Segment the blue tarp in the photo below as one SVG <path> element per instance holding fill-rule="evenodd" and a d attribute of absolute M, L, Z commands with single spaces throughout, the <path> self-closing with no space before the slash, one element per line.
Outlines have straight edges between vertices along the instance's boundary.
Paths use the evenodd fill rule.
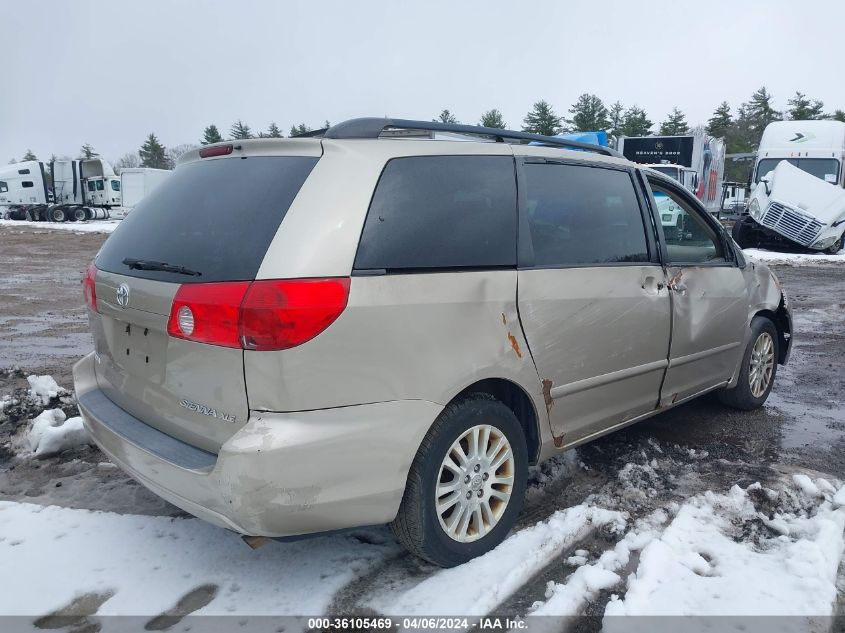
<path fill-rule="evenodd" d="M 589 131 L 587 132 L 579 132 L 556 135 L 556 138 L 560 138 L 568 140 L 606 147 L 610 146 L 609 145 L 607 132 L 603 131 Z M 542 143 L 531 142 L 530 145 L 537 145 Z"/>

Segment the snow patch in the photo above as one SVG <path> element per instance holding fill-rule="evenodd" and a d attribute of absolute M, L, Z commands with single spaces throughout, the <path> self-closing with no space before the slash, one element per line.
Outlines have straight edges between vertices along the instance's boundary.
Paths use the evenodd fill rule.
<path fill-rule="evenodd" d="M 455 615 L 484 616 L 492 611 L 553 559 L 597 527 L 606 526 L 615 531 L 623 530 L 628 516 L 624 513 L 583 505 L 578 505 L 556 513 L 547 520 L 515 533 L 493 550 L 458 567 L 439 571 L 406 591 L 380 596 L 371 603 L 372 607 L 388 615 Z"/>
<path fill-rule="evenodd" d="M 833 255 L 802 253 L 791 253 L 777 252 L 754 248 L 742 249 L 747 259 L 754 262 L 795 266 L 809 266 L 823 264 L 841 264 L 845 263 L 845 249 L 841 250 L 837 254 Z"/>
<path fill-rule="evenodd" d="M 836 596 L 836 573 L 844 551 L 845 510 L 834 508 L 830 492 L 822 492 L 820 485 L 804 475 L 795 475 L 792 480 L 801 494 L 814 499 L 815 507 L 774 513 L 770 519 L 754 505 L 772 497 L 758 485 L 743 490 L 735 486 L 725 495 L 708 491 L 686 502 L 666 529 L 643 548 L 637 570 L 628 577 L 625 597 L 607 603 L 606 616 L 628 615 L 826 615 L 831 613 Z M 791 491 L 787 487 L 775 496 L 784 503 L 791 503 Z M 845 501 L 844 487 L 833 498 Z M 764 529 L 755 529 L 755 522 L 762 524 Z"/>
<path fill-rule="evenodd" d="M 31 375 L 26 378 L 30 386 L 29 394 L 36 401 L 40 400 L 41 404 L 45 406 L 49 404 L 52 399 L 65 394 L 66 390 L 58 385 L 51 375 L 47 375 L 39 376 L 35 375 Z"/>
<path fill-rule="evenodd" d="M 336 592 L 383 561 L 396 556 L 400 550 L 384 529 L 359 530 L 371 538 L 357 538 L 355 534 L 320 537 L 291 543 L 272 542 L 258 550 L 250 550 L 237 535 L 199 520 L 127 515 L 0 501 L 0 570 L 15 570 L 14 582 L 4 582 L 0 597 L 0 611 L 4 616 L 46 614 L 65 607 L 81 594 L 109 589 L 114 594 L 98 610 L 97 615 L 156 615 L 171 608 L 185 595 L 204 583 L 218 587 L 215 599 L 196 613 L 202 615 L 320 615 L 328 609 Z"/>
<path fill-rule="evenodd" d="M 82 417 L 74 417 L 67 420 L 65 413 L 60 409 L 50 409 L 42 412 L 20 431 L 12 443 L 13 449 L 17 452 L 23 454 L 32 454 L 37 457 L 52 455 L 76 447 L 92 443 L 90 436 L 83 426 Z"/>
<path fill-rule="evenodd" d="M 79 222 L 66 222 L 62 223 L 46 222 L 36 222 L 21 220 L 10 220 L 0 219 L 0 226 L 26 227 L 26 228 L 70 231 L 80 233 L 112 233 L 117 227 L 120 221 L 110 220 Z"/>

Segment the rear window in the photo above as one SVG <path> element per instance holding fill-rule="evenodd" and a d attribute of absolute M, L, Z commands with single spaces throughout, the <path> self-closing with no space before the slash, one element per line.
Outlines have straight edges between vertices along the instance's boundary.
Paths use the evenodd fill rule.
<path fill-rule="evenodd" d="M 516 266 L 516 242 L 517 204 L 514 164 L 511 157 L 485 156 L 424 156 L 392 159 L 386 166 L 375 191 L 361 238 L 355 264 L 356 270 L 381 269 L 394 271 Z"/>
<path fill-rule="evenodd" d="M 104 244 L 96 259 L 96 266 L 102 270 L 136 277 L 181 283 L 247 280 L 254 279 L 268 247 L 294 198 L 318 160 L 314 157 L 254 157 L 205 160 L 184 165 L 139 203 Z M 122 262 L 127 258 L 162 262 L 199 272 L 199 277 L 163 271 L 131 269 Z"/>

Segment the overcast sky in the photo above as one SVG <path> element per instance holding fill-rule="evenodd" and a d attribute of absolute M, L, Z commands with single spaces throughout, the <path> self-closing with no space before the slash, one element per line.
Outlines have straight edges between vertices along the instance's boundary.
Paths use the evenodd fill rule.
<path fill-rule="evenodd" d="M 359 116 L 389 116 L 430 119 L 447 107 L 463 122 L 476 123 L 484 109 L 500 108 L 509 126 L 517 129 L 534 101 L 546 99 L 563 115 L 582 92 L 643 107 L 657 124 L 675 104 L 685 112 L 690 123 L 703 123 L 722 99 L 736 107 L 761 85 L 769 87 L 781 109 L 795 89 L 824 101 L 827 109 L 845 108 L 841 42 L 845 36 L 845 3 L 836 0 L 700 1 L 469 2 L 432 0 L 380 2 L 350 1 L 169 1 L 0 0 L 0 59 L 4 60 L 0 98 L 0 165 L 31 150 L 46 161 L 51 154 L 75 156 L 86 141 L 110 161 L 137 150 L 148 133 L 155 132 L 166 146 L 198 141 L 206 124 L 215 123 L 225 135 L 238 117 L 258 131 L 274 121 L 287 133 L 292 123 L 318 124 Z"/>

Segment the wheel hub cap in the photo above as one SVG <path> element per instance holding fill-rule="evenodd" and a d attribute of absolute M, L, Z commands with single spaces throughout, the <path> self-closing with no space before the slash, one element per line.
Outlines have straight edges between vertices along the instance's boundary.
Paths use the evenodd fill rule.
<path fill-rule="evenodd" d="M 461 542 L 470 542 L 483 537 L 495 527 L 508 505 L 513 487 L 515 464 L 512 448 L 505 435 L 494 426 L 483 424 L 470 428 L 453 442 L 441 464 L 435 497 L 436 509 L 441 527 L 454 540 Z"/>
<path fill-rule="evenodd" d="M 752 349 L 749 370 L 749 384 L 752 395 L 756 398 L 760 398 L 767 390 L 771 381 L 774 365 L 774 344 L 771 335 L 767 332 L 763 332 L 758 337 Z"/>

